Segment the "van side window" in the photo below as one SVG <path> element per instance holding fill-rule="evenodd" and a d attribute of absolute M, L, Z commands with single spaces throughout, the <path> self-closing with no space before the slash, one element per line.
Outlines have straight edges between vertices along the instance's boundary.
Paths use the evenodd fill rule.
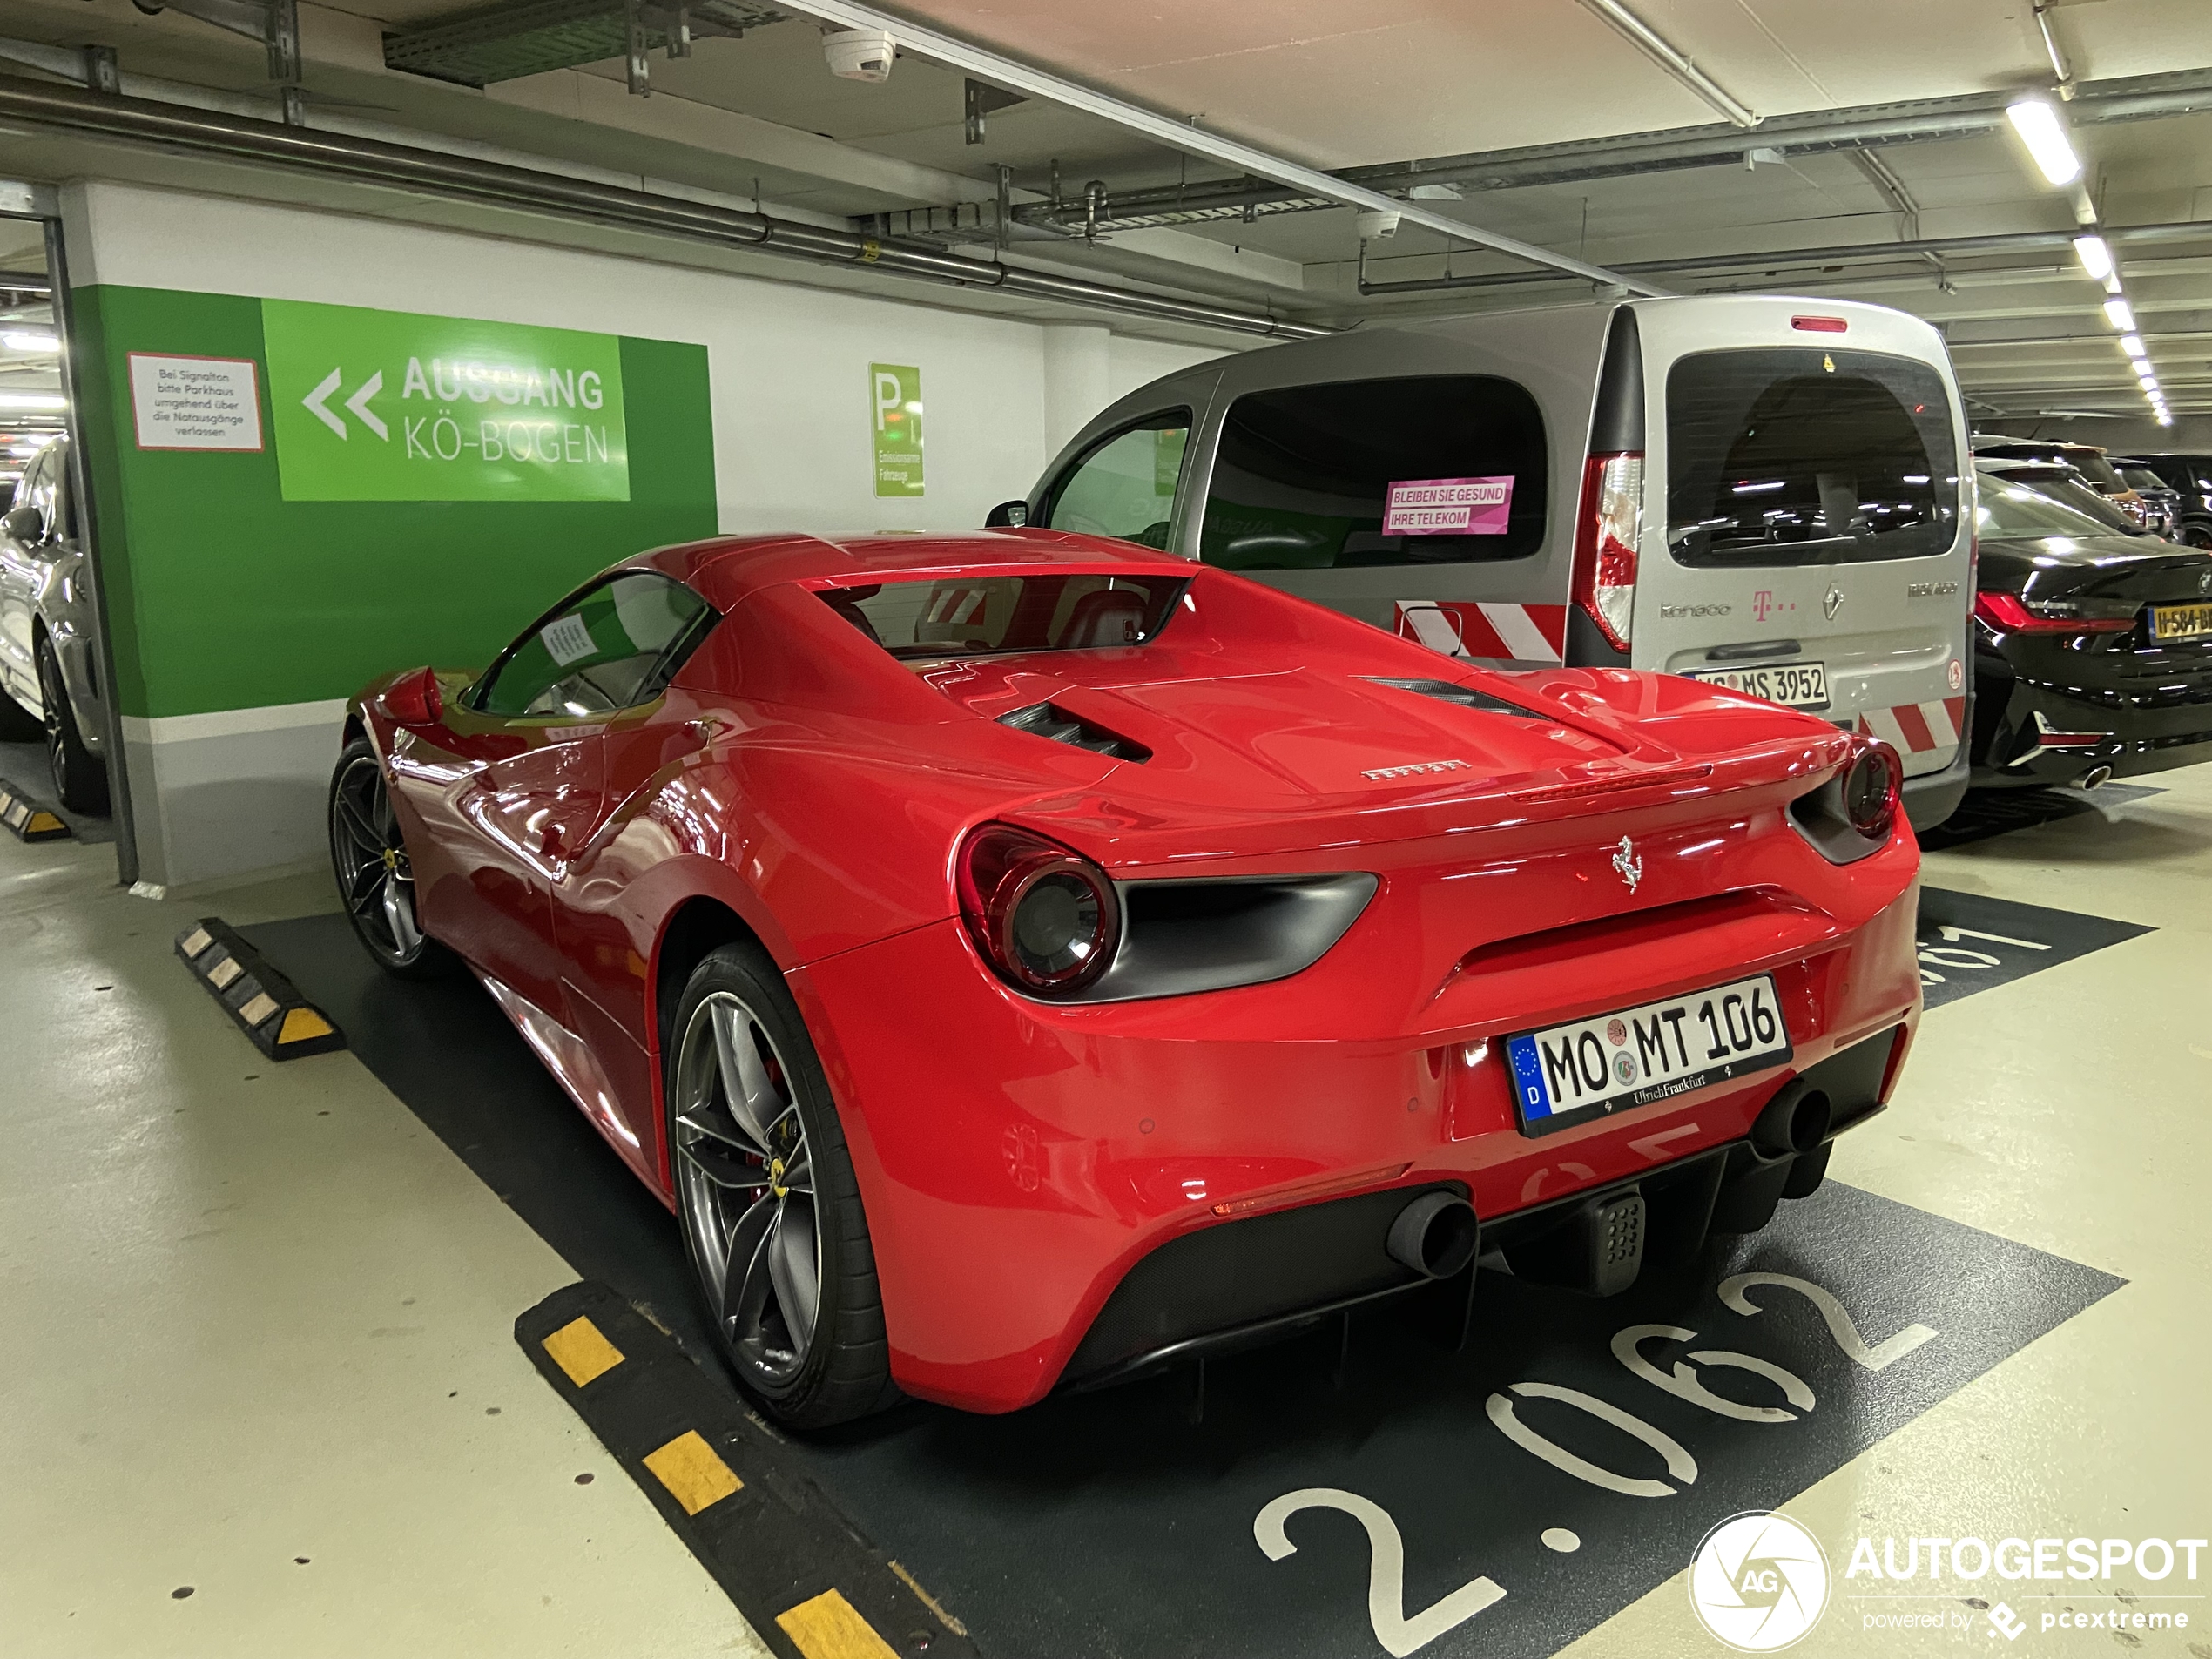
<path fill-rule="evenodd" d="M 1673 364 L 1667 379 L 1668 546 L 1676 562 L 1689 566 L 1739 568 L 1911 558 L 1949 551 L 1959 532 L 1960 477 L 1950 400 L 1937 368 L 1917 360 L 1885 354 L 1815 347 L 1735 349 L 1689 354 Z"/>
<path fill-rule="evenodd" d="M 1247 394 L 1231 405 L 1223 428 L 1201 531 L 1201 557 L 1208 563 L 1238 570 L 1448 564 L 1516 559 L 1536 552 L 1544 540 L 1548 479 L 1547 441 L 1541 413 L 1527 389 L 1501 376 L 1453 375 L 1333 382 Z"/>
<path fill-rule="evenodd" d="M 1107 436 L 1088 448 L 1049 487 L 1036 522 L 1043 527 L 1115 537 L 1164 551 L 1175 496 L 1186 451 L 1191 414 L 1186 408 L 1154 415 Z"/>

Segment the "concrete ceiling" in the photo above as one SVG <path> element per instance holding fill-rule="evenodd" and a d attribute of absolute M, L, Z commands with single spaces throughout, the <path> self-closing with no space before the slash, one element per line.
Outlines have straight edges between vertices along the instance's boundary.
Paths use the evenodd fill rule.
<path fill-rule="evenodd" d="M 630 96 L 620 64 L 583 65 L 475 91 L 386 70 L 381 31 L 464 10 L 453 0 L 301 0 L 312 119 L 339 129 L 475 145 L 748 202 L 833 224 L 890 212 L 894 234 L 923 226 L 904 212 L 987 201 L 1004 165 L 1022 201 L 1044 193 L 1055 160 L 1068 192 L 1096 177 L 1116 193 L 1220 174 L 1095 117 L 1034 100 L 992 113 L 985 143 L 963 142 L 962 73 L 907 52 L 882 86 L 840 81 L 826 71 L 815 23 L 802 17 L 698 44 L 688 60 L 653 59 L 650 98 Z M 1301 0 L 1196 7 L 1147 0 L 896 0 L 897 14 L 1129 101 L 1325 169 L 1714 125 L 1716 109 L 1575 0 L 1370 0 L 1358 7 Z M 1608 266 L 1692 255 L 2073 229 L 2074 214 L 2003 132 L 1855 152 L 1489 191 L 1424 205 L 1463 220 Z M 2048 89 L 2054 74 L 2030 0 L 1627 0 L 1638 15 L 1762 119 L 1884 103 Z M 1855 295 L 1915 310 L 1946 328 L 1967 388 L 1997 412 L 2048 407 L 2142 408 L 2091 284 L 2062 249 L 1687 273 L 1665 280 L 1679 290 L 1777 288 Z M 1009 256 L 1136 278 L 1176 292 L 1237 297 L 1325 320 L 1583 298 L 1589 286 L 1575 281 L 1386 297 L 1361 294 L 1353 214 L 1341 208 L 1120 233 L 1094 246 L 1026 234 Z M 2205 239 L 2122 246 L 2123 268 L 2149 347 L 2180 408 L 2212 408 L 2212 112 L 2079 129 L 2091 196 L 2107 226 L 2205 220 Z M 57 45 L 114 44 L 126 73 L 265 95 L 260 49 L 172 10 L 148 17 L 125 0 L 0 0 L 0 34 Z M 2212 68 L 2212 0 L 2061 0 L 2047 12 L 2060 55 L 2080 83 Z M 1511 273 L 1527 268 L 1413 227 L 1366 249 L 1371 282 Z"/>

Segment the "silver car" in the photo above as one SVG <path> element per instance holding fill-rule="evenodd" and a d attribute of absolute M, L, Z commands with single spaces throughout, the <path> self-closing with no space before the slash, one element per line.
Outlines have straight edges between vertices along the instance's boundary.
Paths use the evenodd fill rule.
<path fill-rule="evenodd" d="M 1941 822 L 1966 788 L 1973 539 L 1967 432 L 1943 339 L 1925 321 L 1877 305 L 1767 296 L 1696 295 L 1373 324 L 1330 338 L 1262 348 L 1193 367 L 1130 393 L 1093 420 L 1023 500 L 995 508 L 991 521 L 1109 534 L 1238 571 L 1458 656 L 1523 667 L 1631 668 L 1682 674 L 1804 708 L 1891 743 L 1904 762 L 1905 801 L 1916 827 Z"/>
<path fill-rule="evenodd" d="M 65 436 L 47 443 L 27 464 L 0 529 L 0 736 L 26 739 L 44 734 L 62 805 L 73 811 L 105 814 L 110 805 L 104 750 L 105 710 L 96 660 L 93 603 Z"/>

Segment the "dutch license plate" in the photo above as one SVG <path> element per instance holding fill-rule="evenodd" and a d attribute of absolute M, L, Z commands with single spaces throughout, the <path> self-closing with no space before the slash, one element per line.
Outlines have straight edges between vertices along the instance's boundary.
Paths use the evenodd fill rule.
<path fill-rule="evenodd" d="M 1687 677 L 1733 691 L 1756 696 L 1791 707 L 1825 707 L 1829 701 L 1824 664 L 1817 661 L 1723 670 L 1692 671 Z"/>
<path fill-rule="evenodd" d="M 1793 1053 L 1771 975 L 1763 974 L 1682 996 L 1507 1038 L 1507 1050 L 1522 1132 L 1534 1136 L 1603 1114 L 1644 1106 L 1791 1061 Z"/>
<path fill-rule="evenodd" d="M 2158 605 L 2151 607 L 2151 631 L 2153 639 L 2161 642 L 2212 635 L 2212 602 L 2192 604 Z"/>

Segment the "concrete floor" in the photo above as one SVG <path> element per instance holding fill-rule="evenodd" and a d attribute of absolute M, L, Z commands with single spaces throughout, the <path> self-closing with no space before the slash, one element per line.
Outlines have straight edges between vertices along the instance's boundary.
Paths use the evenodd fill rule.
<path fill-rule="evenodd" d="M 347 1053 L 266 1064 L 171 954 L 171 941 L 199 914 L 218 911 L 238 925 L 329 908 L 326 880 L 298 880 L 173 902 L 132 898 L 114 886 L 112 848 L 0 840 L 0 1001 L 10 1032 L 0 1076 L 0 1655 L 97 1659 L 341 1659 L 341 1656 L 758 1655 L 766 1649 L 642 1494 L 536 1372 L 509 1334 L 515 1316 L 577 1276 Z"/>
<path fill-rule="evenodd" d="M 0 1001 L 11 1035 L 0 1075 L 0 1656 L 682 1655 L 765 1651 L 728 1602 L 525 1359 L 509 1334 L 514 1316 L 576 1275 L 347 1054 L 266 1064 L 176 963 L 169 942 L 196 915 L 218 911 L 238 926 L 328 908 L 321 881 L 293 881 L 158 903 L 119 892 L 109 848 L 0 840 Z M 2207 1170 L 2212 1150 L 2212 766 L 2158 778 L 2163 794 L 1928 856 L 1935 885 L 2152 924 L 2158 931 L 1930 1013 L 1892 1112 L 1840 1142 L 1831 1173 L 1851 1184 L 2126 1277 L 2129 1284 L 1784 1506 L 1822 1536 L 2204 1536 L 2212 1527 Z M 1571 1647 L 1577 1659 L 1721 1652 L 1693 1620 L 1678 1576 Z M 1992 1651 L 1987 1629 L 1905 1636 L 1865 1631 L 1838 1561 L 1838 1603 L 1797 1652 L 1887 1653 L 1925 1642 Z M 2168 1652 L 2212 1659 L 2212 1603 L 2192 1599 L 2190 1636 L 2049 1632 L 2021 1652 Z M 2001 1588 L 2031 1620 L 2050 1588 L 2071 1608 L 2114 1605 L 2094 1584 Z"/>

